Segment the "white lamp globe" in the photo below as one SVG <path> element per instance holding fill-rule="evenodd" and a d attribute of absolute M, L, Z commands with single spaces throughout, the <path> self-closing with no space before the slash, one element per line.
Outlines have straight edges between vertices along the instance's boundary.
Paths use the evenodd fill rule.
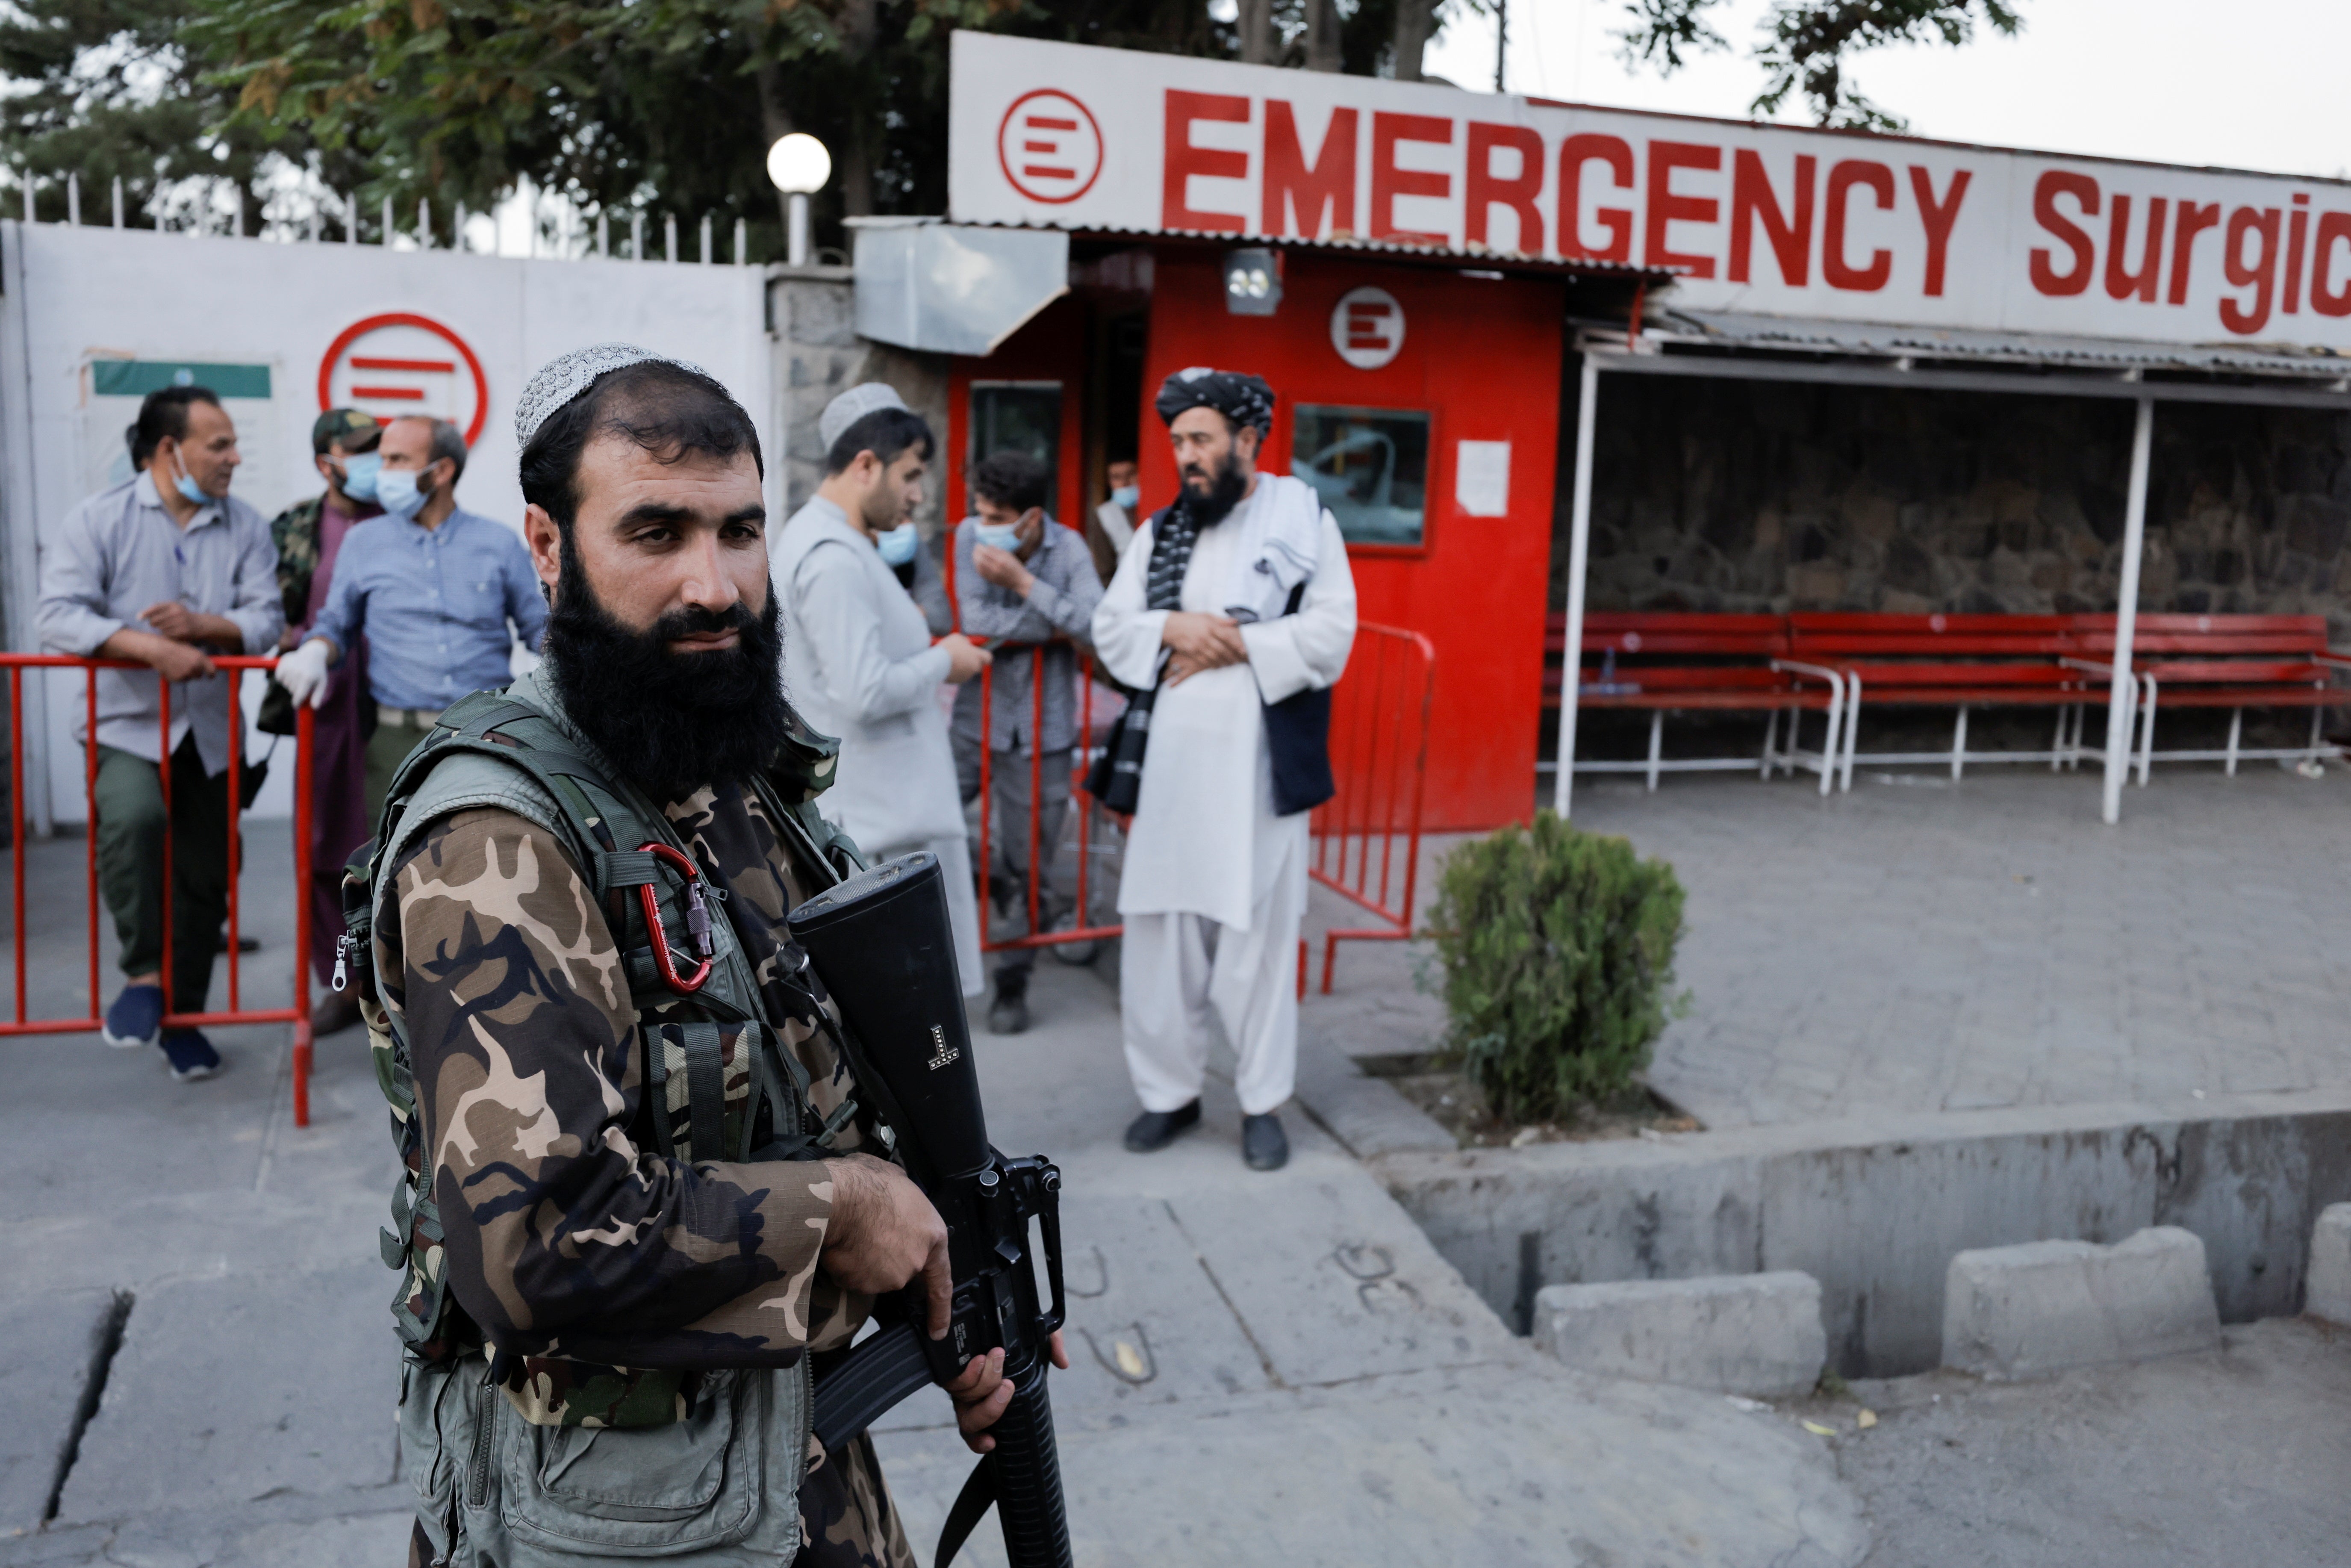
<path fill-rule="evenodd" d="M 789 194 L 810 194 L 820 190 L 829 179 L 831 168 L 831 155 L 822 142 L 810 134 L 795 132 L 782 137 L 772 145 L 767 157 L 767 171 L 771 181 L 780 192 Z"/>

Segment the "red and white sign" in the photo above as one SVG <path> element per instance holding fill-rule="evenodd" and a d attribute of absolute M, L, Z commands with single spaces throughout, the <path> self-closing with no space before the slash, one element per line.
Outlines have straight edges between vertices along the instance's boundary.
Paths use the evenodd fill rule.
<path fill-rule="evenodd" d="M 998 162 L 1007 183 L 1026 199 L 1049 205 L 1078 201 L 1093 186 L 1102 167 L 1102 142 L 1099 123 L 1085 104 L 1068 92 L 1041 89 L 1023 95 L 1004 111 L 998 131 Z"/>
<path fill-rule="evenodd" d="M 1377 370 L 1393 361 L 1403 348 L 1405 330 L 1405 312 L 1399 301 L 1386 290 L 1374 287 L 1362 287 L 1347 292 L 1336 303 L 1331 319 L 1331 335 L 1334 350 L 1350 365 L 1360 370 Z"/>
<path fill-rule="evenodd" d="M 949 206 L 954 220 L 1096 230 L 1380 242 L 1482 256 L 1504 253 L 1677 268 L 1673 301 L 1688 308 L 2177 342 L 2277 342 L 2351 350 L 2351 184 L 1573 106 L 1433 86 L 960 32 L 953 37 Z"/>
<path fill-rule="evenodd" d="M 487 416 L 489 400 L 486 378 L 475 350 L 453 330 L 427 317 L 411 313 L 389 313 L 367 317 L 341 331 L 320 362 L 318 389 L 320 410 L 349 406 L 387 420 L 405 414 L 427 414 L 458 424 L 469 447 L 478 439 Z"/>

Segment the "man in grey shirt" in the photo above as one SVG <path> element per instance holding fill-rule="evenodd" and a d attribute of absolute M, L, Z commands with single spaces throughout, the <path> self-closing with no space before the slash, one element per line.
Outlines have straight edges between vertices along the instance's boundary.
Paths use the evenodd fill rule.
<path fill-rule="evenodd" d="M 1050 929 L 1061 911 L 1050 873 L 1069 803 L 1073 747 L 1078 741 L 1076 646 L 1091 648 L 1091 622 L 1103 590 L 1084 537 L 1057 522 L 1044 511 L 1051 476 L 1043 465 L 1023 453 L 992 454 L 974 467 L 970 481 L 976 515 L 958 525 L 954 536 L 956 585 L 962 631 L 997 652 L 988 674 L 989 826 L 987 874 L 997 936 L 1026 935 L 1029 928 L 1029 817 L 1032 769 L 1039 781 L 1037 882 L 1039 923 Z M 1034 962 L 1034 948 L 1012 948 L 1000 956 L 987 1027 L 999 1035 L 1022 1032 L 1029 1021 L 1025 992 Z M 968 803 L 979 794 L 982 685 L 975 681 L 956 695 L 952 728 L 962 799 Z M 1039 720 L 1036 680 L 1041 668 L 1042 716 Z"/>
<path fill-rule="evenodd" d="M 240 459 L 234 423 L 210 390 L 177 385 L 149 393 L 128 436 L 138 476 L 75 507 L 45 553 L 37 624 L 43 647 L 60 653 L 140 662 L 150 671 L 101 671 L 97 677 L 97 733 L 81 737 L 97 752 L 96 833 L 100 887 L 116 925 L 125 985 L 106 1013 L 103 1035 L 115 1047 L 161 1046 L 179 1080 L 209 1077 L 222 1063 L 200 1030 L 162 1027 L 165 1012 L 203 1012 L 227 903 L 230 817 L 226 772 L 232 747 L 242 747 L 243 716 L 231 714 L 228 678 L 214 670 L 211 652 L 260 655 L 271 652 L 283 626 L 268 522 L 228 491 Z M 161 681 L 172 683 L 170 757 L 160 736 Z M 168 828 L 173 877 L 167 916 L 162 870 Z M 172 946 L 169 996 L 162 986 L 165 920 Z M 171 767 L 169 809 L 161 768 Z"/>

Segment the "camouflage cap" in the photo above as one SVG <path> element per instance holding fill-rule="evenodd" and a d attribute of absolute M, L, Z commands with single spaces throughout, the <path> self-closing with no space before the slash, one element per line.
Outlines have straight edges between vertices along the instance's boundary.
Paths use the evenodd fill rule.
<path fill-rule="evenodd" d="M 311 427 L 314 454 L 323 455 L 339 443 L 350 450 L 369 450 L 380 437 L 381 426 L 374 416 L 351 408 L 331 408 L 319 415 Z"/>

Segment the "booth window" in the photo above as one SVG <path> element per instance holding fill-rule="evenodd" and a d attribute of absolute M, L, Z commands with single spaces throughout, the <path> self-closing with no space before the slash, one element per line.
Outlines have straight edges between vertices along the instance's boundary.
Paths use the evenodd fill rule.
<path fill-rule="evenodd" d="M 1008 450 L 1020 452 L 1039 461 L 1050 474 L 1059 476 L 1058 448 L 1061 432 L 1062 384 L 1057 381 L 1029 382 L 975 382 L 970 384 L 971 448 L 968 460 L 974 465 L 994 454 Z"/>
<path fill-rule="evenodd" d="M 1318 490 L 1349 544 L 1418 548 L 1425 543 L 1426 485 L 1431 416 L 1428 412 L 1300 403 L 1295 410 L 1292 445 L 1292 472 Z"/>

